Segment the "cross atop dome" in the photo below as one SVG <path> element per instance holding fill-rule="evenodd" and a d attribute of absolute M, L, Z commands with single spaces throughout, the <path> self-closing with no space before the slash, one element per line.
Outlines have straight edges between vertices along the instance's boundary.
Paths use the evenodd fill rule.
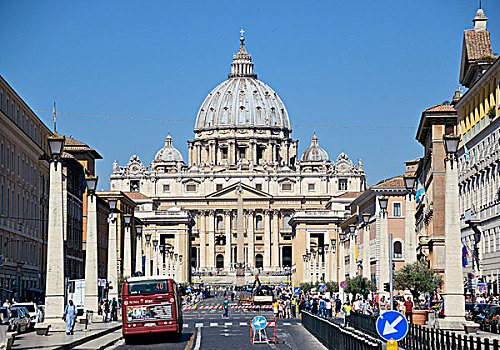
<path fill-rule="evenodd" d="M 253 73 L 253 65 L 251 57 L 251 54 L 247 53 L 244 42 L 245 39 L 244 36 L 245 31 L 242 28 L 240 31 L 240 45 L 239 49 L 237 53 L 233 55 L 233 61 L 231 65 L 231 72 L 228 76 L 229 78 L 242 77 L 257 78 L 257 75 Z"/>

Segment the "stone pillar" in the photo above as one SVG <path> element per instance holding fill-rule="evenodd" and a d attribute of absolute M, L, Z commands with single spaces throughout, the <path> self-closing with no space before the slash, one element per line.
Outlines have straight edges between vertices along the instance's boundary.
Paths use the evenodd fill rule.
<path fill-rule="evenodd" d="M 236 163 L 235 154 L 235 144 L 234 140 L 230 140 L 232 141 L 229 141 L 229 151 L 228 149 L 229 154 L 228 157 L 230 164 L 234 164 Z"/>
<path fill-rule="evenodd" d="M 357 231 L 353 234 L 349 233 L 350 247 L 350 257 L 349 274 L 351 279 L 355 277 L 357 272 L 357 260 L 355 256 L 356 234 L 357 236 L 358 229 L 355 230 Z"/>
<path fill-rule="evenodd" d="M 264 214 L 264 255 L 264 259 L 263 263 L 264 269 L 268 270 L 271 266 L 271 252 L 270 231 L 270 211 L 265 209 Z"/>
<path fill-rule="evenodd" d="M 87 230 L 85 258 L 85 286 L 84 309 L 92 311 L 97 315 L 98 307 L 98 288 L 97 283 L 98 275 L 98 258 L 97 235 L 97 197 L 93 194 L 88 194 L 87 199 Z"/>
<path fill-rule="evenodd" d="M 210 269 L 214 269 L 215 267 L 215 262 L 214 264 L 215 256 L 215 231 L 214 227 L 215 223 L 215 212 L 214 210 L 210 210 L 209 212 L 208 210 L 208 219 L 209 223 L 208 228 L 209 228 L 208 237 L 209 242 L 208 243 L 208 268 Z"/>
<path fill-rule="evenodd" d="M 332 252 L 331 253 L 331 272 L 332 270 L 331 277 L 332 281 L 340 282 L 340 278 L 338 274 L 337 265 L 337 260 L 339 252 L 339 247 L 337 244 L 338 240 L 337 238 L 334 247 Z"/>
<path fill-rule="evenodd" d="M 118 301 L 118 277 L 117 254 L 117 213 L 111 213 L 109 217 L 108 246 L 107 274 L 107 280 L 110 282 L 113 289 L 109 290 L 109 298 L 111 301 L 114 296 Z"/>
<path fill-rule="evenodd" d="M 415 235 L 416 237 L 415 228 L 415 205 L 411 198 L 412 194 L 407 194 L 405 198 L 405 259 L 405 263 L 412 263 L 417 261 L 416 252 Z"/>
<path fill-rule="evenodd" d="M 341 282 L 345 280 L 345 251 L 344 242 L 340 241 L 339 240 L 338 250 L 337 255 L 338 253 L 338 261 L 339 267 L 338 276 L 339 282 Z"/>
<path fill-rule="evenodd" d="M 225 247 L 224 268 L 228 272 L 231 268 L 231 211 L 229 210 L 224 211 L 225 217 L 225 234 L 226 240 Z"/>
<path fill-rule="evenodd" d="M 238 264 L 244 264 L 245 261 L 244 256 L 244 230 L 245 232 L 244 223 L 243 197 L 241 187 L 237 192 L 238 201 L 237 206 L 237 214 L 236 218 L 237 222 L 237 233 L 236 262 Z"/>
<path fill-rule="evenodd" d="M 151 243 L 146 241 L 145 248 L 146 252 L 145 257 L 145 271 L 144 275 L 147 276 L 151 276 Z"/>
<path fill-rule="evenodd" d="M 460 218 L 458 204 L 459 200 L 458 193 L 458 162 L 449 160 L 445 162 L 445 262 L 444 285 L 444 299 L 445 321 L 449 328 L 463 329 L 465 310 L 465 303 L 463 291 L 463 274 L 461 246 Z M 456 323 L 456 326 L 449 324 Z"/>
<path fill-rule="evenodd" d="M 363 277 L 367 278 L 367 279 L 371 280 L 370 258 L 370 236 L 369 225 L 365 223 L 363 231 L 363 258 L 362 262 L 363 270 Z"/>
<path fill-rule="evenodd" d="M 325 278 L 325 282 L 333 280 L 332 279 L 331 275 L 330 262 L 330 248 L 327 249 L 329 250 L 324 249 L 323 252 L 325 260 L 324 263 Z M 328 242 L 326 239 L 325 242 Z"/>
<path fill-rule="evenodd" d="M 142 250 L 142 235 L 136 235 L 136 261 L 135 272 L 141 272 L 141 274 L 143 274 L 142 263 L 142 255 L 143 257 Z"/>
<path fill-rule="evenodd" d="M 380 210 L 379 215 L 380 224 L 379 235 L 379 284 L 378 288 L 381 295 L 385 295 L 387 300 L 388 293 L 383 291 L 384 283 L 389 283 L 389 265 L 388 242 L 388 230 L 387 215 L 387 211 Z"/>
<path fill-rule="evenodd" d="M 122 263 L 123 261 L 123 276 L 125 277 L 129 277 L 132 275 L 131 272 L 131 225 L 125 225 L 124 242 L 124 244 L 123 253 L 124 251 Z"/>
<path fill-rule="evenodd" d="M 248 265 L 249 269 L 254 267 L 255 255 L 255 248 L 254 227 L 254 221 L 255 223 L 254 214 L 254 210 L 249 210 L 248 213 L 248 228 L 247 232 L 248 246 Z"/>
<path fill-rule="evenodd" d="M 207 266 L 206 259 L 206 221 L 205 212 L 201 212 L 199 216 L 199 228 L 200 246 L 198 258 L 199 262 L 199 268 L 203 268 Z"/>
<path fill-rule="evenodd" d="M 279 220 L 280 219 L 279 214 L 279 210 L 274 210 L 273 213 L 273 226 L 272 231 L 273 229 L 272 235 L 273 239 L 272 240 L 272 264 L 273 268 L 279 269 L 280 265 L 279 239 L 280 235 L 279 230 L 280 225 Z"/>
<path fill-rule="evenodd" d="M 44 323 L 50 323 L 53 328 L 55 324 L 62 324 L 61 317 L 64 311 L 65 306 L 64 293 L 65 295 L 64 266 L 64 222 L 63 218 L 62 185 L 62 163 L 53 160 L 50 164 L 49 210 L 48 217 L 48 232 L 47 251 L 50 252 L 47 256 L 46 296 L 45 299 L 45 319 Z"/>

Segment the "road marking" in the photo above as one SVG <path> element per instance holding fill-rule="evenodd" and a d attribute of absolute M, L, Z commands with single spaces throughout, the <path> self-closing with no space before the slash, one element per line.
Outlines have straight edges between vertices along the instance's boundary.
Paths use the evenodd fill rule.
<path fill-rule="evenodd" d="M 225 326 L 232 326 L 232 322 L 225 322 Z"/>
<path fill-rule="evenodd" d="M 283 324 L 283 325 L 288 326 L 292 325 L 291 324 L 291 323 L 286 322 L 284 323 Z"/>
<path fill-rule="evenodd" d="M 183 324 L 183 328 L 188 328 L 189 326 L 189 324 Z"/>
<path fill-rule="evenodd" d="M 240 322 L 240 324 L 239 322 L 240 326 L 245 326 L 248 324 L 245 322 Z"/>
<path fill-rule="evenodd" d="M 217 327 L 218 325 L 218 323 L 210 323 L 210 327 Z"/>
<path fill-rule="evenodd" d="M 199 350 L 201 346 L 201 328 L 200 326 L 197 330 L 197 334 L 196 341 L 195 345 L 194 350 Z"/>
<path fill-rule="evenodd" d="M 196 328 L 200 328 L 203 327 L 203 323 L 196 323 L 195 326 Z"/>

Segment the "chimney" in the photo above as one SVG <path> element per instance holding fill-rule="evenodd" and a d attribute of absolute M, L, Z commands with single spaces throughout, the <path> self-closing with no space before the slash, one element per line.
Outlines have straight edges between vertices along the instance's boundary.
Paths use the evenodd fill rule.
<path fill-rule="evenodd" d="M 474 25 L 474 29 L 476 32 L 485 31 L 486 29 L 486 23 L 488 18 L 485 16 L 484 11 L 480 8 L 479 8 L 473 20 Z"/>

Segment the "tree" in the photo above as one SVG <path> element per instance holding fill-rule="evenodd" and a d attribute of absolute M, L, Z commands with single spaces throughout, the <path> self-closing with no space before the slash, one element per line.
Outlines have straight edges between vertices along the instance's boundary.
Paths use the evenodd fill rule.
<path fill-rule="evenodd" d="M 410 264 L 406 264 L 394 274 L 394 283 L 395 289 L 402 290 L 409 290 L 413 296 L 414 300 L 418 300 L 418 297 L 421 293 L 434 291 L 440 288 L 442 284 L 442 280 L 441 276 L 436 274 L 433 270 L 428 267 L 428 262 L 424 259 Z"/>
<path fill-rule="evenodd" d="M 339 286 L 338 282 L 329 281 L 324 283 L 323 282 L 318 282 L 312 283 L 308 282 L 304 282 L 301 284 L 301 288 L 304 292 L 308 292 L 313 288 L 315 288 L 317 292 L 318 290 L 319 292 L 319 286 L 320 284 L 324 284 L 327 286 L 327 290 L 328 292 L 332 292 L 334 293 L 339 291 Z"/>
<path fill-rule="evenodd" d="M 366 294 L 371 291 L 375 291 L 376 290 L 376 286 L 375 285 L 372 281 L 367 278 L 357 275 L 352 279 L 348 278 L 346 281 L 347 285 L 345 289 L 345 293 L 360 294 Z M 363 285 L 364 287 L 364 292 L 363 289 Z"/>

